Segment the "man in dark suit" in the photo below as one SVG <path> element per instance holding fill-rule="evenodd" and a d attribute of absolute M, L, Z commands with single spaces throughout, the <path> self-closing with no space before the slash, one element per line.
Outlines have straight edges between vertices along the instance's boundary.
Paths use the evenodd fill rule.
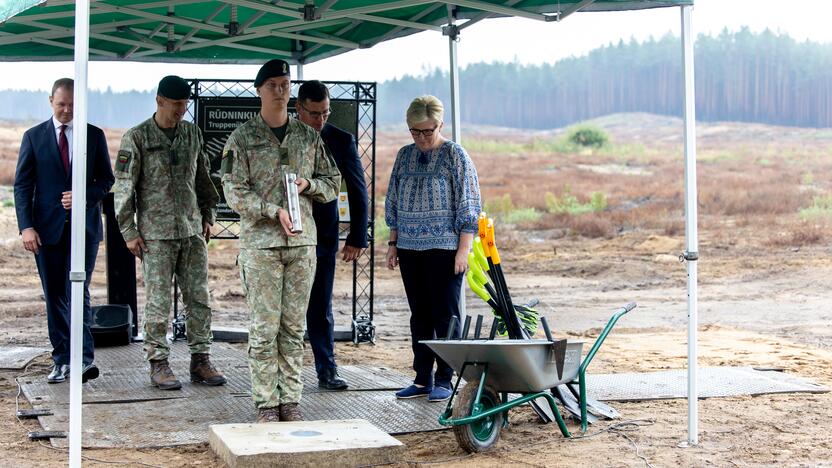
<path fill-rule="evenodd" d="M 71 283 L 69 279 L 70 268 L 71 210 L 73 208 L 71 166 L 73 158 L 73 79 L 63 78 L 55 82 L 49 99 L 53 112 L 53 117 L 25 132 L 20 148 L 14 186 L 15 205 L 18 224 L 25 249 L 34 254 L 46 302 L 47 322 L 54 366 L 47 378 L 48 383 L 64 382 L 69 375 L 70 345 L 70 309 Z M 83 346 L 83 382 L 98 377 L 99 371 L 94 362 L 93 338 L 90 329 L 91 317 L 89 285 L 102 235 L 101 201 L 109 191 L 114 182 L 105 136 L 101 129 L 88 124 L 87 131 L 87 171 L 85 264 Z"/>
<path fill-rule="evenodd" d="M 350 216 L 350 229 L 341 255 L 343 262 L 351 262 L 358 258 L 367 246 L 368 200 L 365 178 L 353 135 L 326 122 L 331 112 L 328 88 L 318 80 L 302 83 L 298 93 L 297 108 L 299 119 L 319 132 L 335 161 L 347 188 Z M 334 325 L 331 302 L 339 237 L 339 215 L 336 200 L 325 204 L 313 203 L 313 216 L 317 230 L 317 267 L 307 312 L 307 329 L 314 356 L 320 389 L 345 390 L 349 386 L 338 374 L 334 356 Z"/>

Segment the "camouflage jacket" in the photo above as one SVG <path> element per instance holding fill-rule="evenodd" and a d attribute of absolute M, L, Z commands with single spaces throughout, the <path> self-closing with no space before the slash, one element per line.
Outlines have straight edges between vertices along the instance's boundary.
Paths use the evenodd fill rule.
<path fill-rule="evenodd" d="M 199 128 L 194 124 L 182 121 L 177 125 L 173 142 L 166 136 L 151 118 L 124 133 L 116 161 L 116 181 L 114 187 L 116 217 L 122 234 L 127 242 L 139 236 L 149 240 L 182 239 L 201 233 L 203 220 L 213 225 L 219 198 L 217 191 L 209 176 L 208 160 L 203 151 L 203 140 Z"/>
<path fill-rule="evenodd" d="M 327 151 L 319 135 L 314 129 L 291 117 L 283 142 L 279 142 L 260 114 L 240 126 L 230 135 L 223 151 L 222 182 L 226 201 L 241 217 L 240 235 L 242 248 L 262 248 L 304 246 L 317 245 L 317 233 L 312 214 L 312 202 L 329 202 L 336 198 L 340 185 L 340 174 L 334 161 Z M 291 238 L 286 236 L 278 219 L 279 208 L 287 209 L 284 175 L 286 170 L 297 173 L 298 177 L 307 179 L 311 185 L 299 195 L 303 232 Z"/>

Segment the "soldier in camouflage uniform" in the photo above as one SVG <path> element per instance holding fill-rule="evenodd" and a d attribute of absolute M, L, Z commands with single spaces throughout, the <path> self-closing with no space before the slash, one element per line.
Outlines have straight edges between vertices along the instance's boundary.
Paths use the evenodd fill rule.
<path fill-rule="evenodd" d="M 317 235 L 312 213 L 312 201 L 327 202 L 335 199 L 340 183 L 340 173 L 317 132 L 289 115 L 287 109 L 291 86 L 288 65 L 284 60 L 271 60 L 261 67 L 254 84 L 261 101 L 261 112 L 231 133 L 223 152 L 222 183 L 228 205 L 241 215 L 239 266 L 243 287 L 251 314 L 248 349 L 253 399 L 258 411 L 258 422 L 302 420 L 299 404 L 302 389 L 303 325 L 316 265 L 315 250 Z M 296 172 L 303 232 L 292 233 L 293 225 L 288 213 L 284 177 L 285 171 Z"/>
<path fill-rule="evenodd" d="M 218 194 L 209 176 L 208 161 L 202 150 L 203 142 L 200 130 L 194 124 L 182 121 L 190 93 L 190 85 L 178 76 L 167 76 L 161 80 L 156 97 L 157 110 L 153 117 L 124 133 L 116 162 L 115 205 L 116 217 L 129 250 L 142 261 L 146 294 L 143 326 L 145 354 L 150 364 L 150 378 L 153 385 L 164 390 L 181 389 L 181 384 L 171 370 L 168 362 L 169 348 L 166 337 L 172 298 L 171 290 L 174 273 L 181 291 L 185 308 L 187 339 L 191 355 L 190 372 L 191 382 L 220 386 L 227 381 L 209 361 L 209 349 L 212 341 L 207 274 L 207 241 L 215 216 Z"/>

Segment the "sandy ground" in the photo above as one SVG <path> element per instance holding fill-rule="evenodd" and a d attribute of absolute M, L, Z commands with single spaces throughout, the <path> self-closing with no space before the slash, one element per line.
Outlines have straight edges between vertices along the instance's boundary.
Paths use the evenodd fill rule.
<path fill-rule="evenodd" d="M 680 466 L 822 465 L 832 458 L 832 423 L 832 394 L 789 394 L 752 397 L 719 398 L 700 401 L 700 445 L 692 449 L 677 446 L 686 439 L 687 402 L 679 400 L 613 404 L 624 415 L 621 420 L 596 424 L 590 430 L 591 438 L 564 440 L 554 425 L 541 425 L 528 407 L 511 411 L 510 424 L 493 452 L 467 456 L 457 445 L 451 430 L 398 436 L 408 447 L 399 464 L 403 467 L 428 462 L 451 466 L 554 466 L 576 463 L 597 466 Z M 828 301 L 832 269 L 828 263 L 809 267 L 784 269 L 768 275 L 745 271 L 701 284 L 700 366 L 756 366 L 782 368 L 788 372 L 832 387 L 831 358 Z M 537 296 L 558 334 L 593 340 L 611 312 L 626 301 L 635 300 L 641 305 L 622 319 L 589 369 L 597 373 L 638 372 L 685 368 L 686 360 L 684 265 L 673 263 L 668 270 L 674 276 L 651 286 L 626 287 L 633 278 L 628 267 L 620 277 L 612 273 L 590 278 L 511 272 L 509 278 L 519 297 Z M 338 360 L 342 365 L 359 363 L 387 365 L 409 374 L 410 345 L 407 336 L 407 311 L 397 273 L 379 270 L 376 284 L 379 338 L 375 345 L 337 344 Z M 0 338 L 6 344 L 47 345 L 33 262 L 12 245 L 3 249 L 2 292 L 3 326 Z M 13 372 L 4 372 L 0 381 L 0 410 L 9 415 L 0 422 L 0 466 L 60 466 L 66 459 L 66 453 L 27 440 L 25 431 L 37 428 L 36 422 L 19 422 L 13 417 L 16 389 Z M 214 466 L 220 462 L 206 446 L 159 450 L 86 450 L 87 466 L 100 466 L 93 460 L 139 462 L 153 466 Z M 239 288 L 233 267 L 233 249 L 214 248 L 211 262 L 227 273 L 224 281 L 213 281 L 214 297 L 237 304 L 216 314 L 219 325 L 244 326 L 245 319 L 240 298 L 227 292 Z M 598 249 L 579 243 L 564 246 L 558 252 L 581 251 L 586 255 L 597 256 Z M 43 358 L 30 367 L 29 372 L 47 373 L 48 365 Z M 471 296 L 467 298 L 470 313 L 485 312 Z M 805 256 L 815 258 L 830 254 L 820 246 Z M 345 323 L 346 301 L 340 300 L 339 322 Z M 655 252 L 640 254 L 645 264 L 654 263 Z M 93 294 L 103 298 L 103 284 L 98 284 Z M 570 430 L 579 429 L 571 420 Z"/>
<path fill-rule="evenodd" d="M 564 439 L 553 425 L 542 425 L 528 407 L 511 410 L 510 423 L 496 447 L 486 454 L 469 455 L 460 450 L 451 430 L 398 436 L 407 448 L 395 466 L 571 466 L 832 466 L 832 393 L 771 395 L 700 400 L 699 446 L 681 447 L 687 436 L 687 400 L 675 400 L 613 404 L 623 414 L 621 420 L 599 422 L 584 438 Z M 685 368 L 687 347 L 686 269 L 676 258 L 683 249 L 684 233 L 670 234 L 659 229 L 633 229 L 608 237 L 564 236 L 553 231 L 506 227 L 503 245 L 505 266 L 514 297 L 541 299 L 540 308 L 559 335 L 593 340 L 616 307 L 633 300 L 640 306 L 621 320 L 590 367 L 590 373 L 643 372 Z M 700 236 L 699 293 L 699 365 L 772 367 L 832 387 L 832 334 L 830 304 L 832 284 L 832 245 L 826 240 L 800 245 L 773 245 L 766 242 L 782 224 L 763 231 L 758 225 L 705 218 Z M 22 250 L 16 230 L 13 207 L 0 207 L 0 345 L 48 346 L 41 290 L 32 257 Z M 338 363 L 386 365 L 411 375 L 407 306 L 398 273 L 376 268 L 375 294 L 376 345 L 337 344 Z M 17 389 L 13 379 L 20 373 L 4 371 L 0 376 L 0 442 L 0 466 L 64 466 L 67 453 L 27 439 L 26 432 L 40 427 L 34 422 L 14 418 Z M 212 298 L 216 325 L 244 327 L 247 319 L 234 260 L 237 249 L 235 241 L 212 241 L 210 252 Z M 85 466 L 217 466 L 221 464 L 205 444 L 172 449 L 150 450 L 120 449 L 84 450 Z M 348 324 L 348 284 L 339 278 L 335 294 L 336 323 Z M 103 259 L 93 280 L 93 302 L 105 302 Z M 469 314 L 488 312 L 470 293 L 467 300 Z M 40 358 L 26 372 L 46 375 L 49 363 Z M 828 163 L 818 164 L 815 179 L 829 179 Z M 567 422 L 571 431 L 579 430 L 575 421 Z M 8 188 L 2 187 L 0 198 L 8 198 Z"/>

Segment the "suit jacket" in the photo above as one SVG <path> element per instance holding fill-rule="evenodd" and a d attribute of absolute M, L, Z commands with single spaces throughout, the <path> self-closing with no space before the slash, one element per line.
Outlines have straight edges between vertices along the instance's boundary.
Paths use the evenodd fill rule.
<path fill-rule="evenodd" d="M 362 248 L 367 247 L 368 205 L 368 198 L 364 173 L 353 135 L 331 124 L 326 124 L 321 131 L 321 137 L 332 155 L 347 187 L 350 215 L 350 231 L 346 241 L 347 245 Z M 327 203 L 313 203 L 313 217 L 318 231 L 317 256 L 335 255 L 338 251 L 339 219 L 337 204 L 337 200 Z"/>
<path fill-rule="evenodd" d="M 58 146 L 52 118 L 26 131 L 20 147 L 14 186 L 15 205 L 19 231 L 32 227 L 38 232 L 43 245 L 55 245 L 60 239 L 69 213 L 61 205 L 62 192 L 72 190 L 71 170 L 68 174 L 63 168 Z M 87 187 L 86 236 L 88 242 L 100 242 L 103 237 L 101 214 L 101 201 L 115 183 L 104 133 L 101 129 L 92 125 L 87 126 Z"/>

